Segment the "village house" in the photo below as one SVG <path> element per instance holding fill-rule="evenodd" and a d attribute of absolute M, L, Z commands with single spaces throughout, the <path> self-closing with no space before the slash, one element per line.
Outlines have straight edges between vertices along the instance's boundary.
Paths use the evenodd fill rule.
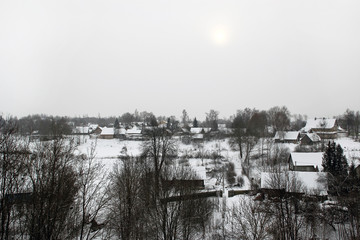
<path fill-rule="evenodd" d="M 209 133 L 211 130 L 211 128 L 206 128 L 196 127 L 198 128 L 193 127 L 191 128 L 190 129 L 190 133 L 193 134 L 202 134 Z"/>
<path fill-rule="evenodd" d="M 321 142 L 321 140 L 320 136 L 315 133 L 307 133 L 301 138 L 300 143 L 302 145 L 315 145 Z"/>
<path fill-rule="evenodd" d="M 73 135 L 87 135 L 91 132 L 90 131 L 89 127 L 85 126 L 76 126 L 73 130 Z"/>
<path fill-rule="evenodd" d="M 132 139 L 134 140 L 143 138 L 142 137 L 142 130 L 137 128 L 138 127 L 134 127 L 130 129 L 127 129 L 125 135 L 127 139 Z"/>
<path fill-rule="evenodd" d="M 276 143 L 295 143 L 295 144 L 299 142 L 300 140 L 300 133 L 297 131 L 277 131 L 275 135 L 274 139 Z"/>
<path fill-rule="evenodd" d="M 326 118 L 313 118 L 315 119 L 311 119 L 307 120 L 305 127 L 301 129 L 301 132 L 305 134 L 306 133 L 315 133 L 320 136 L 321 139 L 335 139 L 340 136 L 339 135 L 343 136 L 345 131 L 339 126 L 337 120 L 333 118 L 332 119 Z"/>
<path fill-rule="evenodd" d="M 98 125 L 96 128 L 91 128 L 90 126 L 89 130 L 90 134 L 96 135 L 100 135 L 101 131 L 102 133 L 102 127 L 101 129 Z"/>
<path fill-rule="evenodd" d="M 290 154 L 288 162 L 289 162 L 289 170 L 292 171 L 316 172 L 318 172 L 322 170 L 322 161 L 323 153 L 321 152 L 294 152 Z"/>
<path fill-rule="evenodd" d="M 100 139 L 113 139 L 114 137 L 114 128 L 110 127 L 112 128 L 105 127 L 103 128 L 102 129 L 102 130 L 99 136 Z"/>
<path fill-rule="evenodd" d="M 262 172 L 261 175 L 261 187 L 262 192 L 266 193 L 270 193 L 282 194 L 279 192 L 275 192 L 270 190 L 280 190 L 284 193 L 297 193 L 316 196 L 328 196 L 328 187 L 326 179 L 327 173 L 323 172 L 301 172 L 289 171 L 287 172 L 278 173 Z"/>

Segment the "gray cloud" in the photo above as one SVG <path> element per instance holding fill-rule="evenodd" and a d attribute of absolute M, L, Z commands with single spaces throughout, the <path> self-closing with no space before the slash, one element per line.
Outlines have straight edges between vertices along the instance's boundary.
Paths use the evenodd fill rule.
<path fill-rule="evenodd" d="M 0 97 L 0 111 L 21 116 L 33 113 L 43 113 L 61 115 L 117 115 L 126 111 L 143 110 L 152 111 L 156 114 L 180 116 L 182 109 L 186 109 L 192 117 L 202 118 L 210 108 L 219 110 L 221 116 L 230 116 L 239 108 L 252 107 L 267 109 L 276 105 L 286 105 L 294 113 L 303 113 L 312 116 L 331 116 L 342 113 L 347 108 L 358 110 L 360 66 L 360 2 L 356 0 L 289 1 L 285 0 L 265 1 L 148 1 L 72 1 L 5 1 L 0 2 L 0 78 L 2 89 Z M 214 40 L 214 30 L 218 27 L 223 28 L 227 37 L 226 44 L 217 44 Z"/>

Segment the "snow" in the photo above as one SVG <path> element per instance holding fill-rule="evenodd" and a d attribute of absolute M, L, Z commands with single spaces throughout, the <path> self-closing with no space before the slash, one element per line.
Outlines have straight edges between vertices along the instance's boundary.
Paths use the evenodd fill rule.
<path fill-rule="evenodd" d="M 322 161 L 323 153 L 321 152 L 314 152 L 316 153 L 310 152 L 305 152 L 297 153 L 299 152 L 295 152 L 291 153 L 291 159 L 294 166 L 314 166 L 315 168 L 317 167 L 321 172 L 322 168 Z"/>
<path fill-rule="evenodd" d="M 306 134 L 309 138 L 310 139 L 314 142 L 318 142 L 322 140 L 321 139 L 319 135 L 315 133 L 308 133 Z"/>
<path fill-rule="evenodd" d="M 95 154 L 95 159 L 101 160 L 107 170 L 112 170 L 114 163 L 116 163 L 124 147 L 126 147 L 128 156 L 136 156 L 140 155 L 141 151 L 141 143 L 143 142 L 137 141 L 121 141 L 117 139 L 92 139 L 88 138 L 85 142 L 78 147 L 78 152 L 84 154 L 88 154 L 92 145 L 96 145 Z"/>
<path fill-rule="evenodd" d="M 90 130 L 89 127 L 86 127 L 78 126 L 74 129 L 74 133 L 83 134 L 88 134 Z"/>
<path fill-rule="evenodd" d="M 190 129 L 190 132 L 193 134 L 198 134 L 202 132 L 203 129 L 205 133 L 207 133 L 211 131 L 211 128 L 200 128 L 202 127 L 194 128 L 194 127 Z"/>
<path fill-rule="evenodd" d="M 204 135 L 202 134 L 196 134 L 191 138 L 196 139 L 203 139 L 204 137 Z"/>
<path fill-rule="evenodd" d="M 228 138 L 221 140 L 215 140 L 189 144 L 183 144 L 179 139 L 178 143 L 178 154 L 179 158 L 177 162 L 181 162 L 181 159 L 186 159 L 185 164 L 191 167 L 199 178 L 204 180 L 206 189 L 224 190 L 223 196 L 219 202 L 219 209 L 214 212 L 214 221 L 221 219 L 222 206 L 229 208 L 236 205 L 241 201 L 252 201 L 253 196 L 243 195 L 228 197 L 228 190 L 249 190 L 251 185 L 248 178 L 242 174 L 241 162 L 239 158 L 239 151 L 232 150 L 228 143 Z M 85 135 L 86 139 L 78 148 L 78 152 L 87 154 L 92 144 L 96 144 L 96 154 L 95 158 L 103 163 L 107 172 L 112 171 L 114 164 L 118 162 L 119 156 L 126 154 L 132 156 L 140 156 L 143 142 L 139 141 L 112 139 L 92 139 Z M 298 189 L 298 191 L 313 194 L 325 195 L 327 189 L 326 182 L 318 181 L 326 176 L 326 173 L 320 172 L 287 172 L 282 174 L 284 179 L 286 174 L 291 178 L 296 176 L 305 188 Z M 244 185 L 241 187 L 232 187 L 225 183 L 224 189 L 222 182 L 224 179 L 220 177 L 220 183 L 216 176 L 211 176 L 206 173 L 216 167 L 220 167 L 229 162 L 234 163 L 236 175 L 244 177 Z M 292 153 L 292 158 L 296 160 L 296 165 L 305 164 L 315 164 L 320 167 L 322 163 L 322 153 L 306 153 L 301 158 L 301 153 L 297 153 L 293 152 L 297 144 L 282 143 L 277 146 L 288 147 Z M 349 138 L 341 138 L 334 141 L 340 144 L 343 148 L 349 162 L 360 159 L 360 142 L 355 142 Z M 273 173 L 267 173 L 261 172 L 261 167 L 257 165 L 257 161 L 253 161 L 254 164 L 251 170 L 251 177 L 255 177 L 257 173 L 261 179 L 261 187 L 267 187 L 266 182 Z M 210 157 L 212 153 L 222 154 L 223 158 L 215 165 L 214 160 Z M 252 154 L 259 154 L 259 145 L 254 148 Z M 198 156 L 204 156 L 203 158 Z"/>
<path fill-rule="evenodd" d="M 100 135 L 114 135 L 114 128 L 109 128 L 105 127 L 100 129 L 102 129 L 102 131 Z"/>
<path fill-rule="evenodd" d="M 293 191 L 302 193 L 306 193 L 322 195 L 327 195 L 328 188 L 326 182 L 321 180 L 326 179 L 326 173 L 322 172 L 307 172 L 291 171 L 279 173 L 261 172 L 261 188 L 276 189 L 286 188 L 287 191 Z M 288 183 L 293 180 L 300 181 L 299 188 L 287 189 L 292 187 Z M 279 179 L 279 185 L 273 183 Z"/>
<path fill-rule="evenodd" d="M 353 161 L 356 166 L 360 164 L 360 142 L 355 142 L 353 139 L 349 138 L 345 137 L 347 138 L 340 138 L 335 140 L 336 144 L 340 144 L 344 151 L 344 153 L 348 161 L 348 163 L 350 166 Z"/>
<path fill-rule="evenodd" d="M 141 134 L 142 130 L 135 127 L 131 129 L 128 129 L 126 132 L 126 134 Z"/>
<path fill-rule="evenodd" d="M 297 131 L 280 132 L 278 132 L 280 131 L 276 132 L 274 139 L 283 140 L 297 140 L 299 135 L 299 132 Z"/>
<path fill-rule="evenodd" d="M 317 129 L 322 128 L 329 129 L 334 127 L 336 122 L 336 119 L 321 118 L 317 118 L 315 119 L 308 119 L 306 124 L 304 128 L 302 129 L 306 132 L 310 131 L 312 129 Z"/>

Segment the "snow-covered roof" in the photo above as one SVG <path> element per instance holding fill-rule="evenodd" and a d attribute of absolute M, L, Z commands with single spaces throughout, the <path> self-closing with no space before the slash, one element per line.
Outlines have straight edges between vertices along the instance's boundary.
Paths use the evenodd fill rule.
<path fill-rule="evenodd" d="M 204 137 L 204 135 L 202 134 L 195 134 L 193 137 L 193 139 L 203 139 Z"/>
<path fill-rule="evenodd" d="M 207 133 L 211 131 L 211 128 L 202 128 L 200 127 L 196 128 L 192 127 L 190 130 L 191 133 L 193 134 L 197 134 L 201 133 L 201 132 L 203 129 L 205 133 Z"/>
<path fill-rule="evenodd" d="M 307 133 L 306 136 L 310 138 L 308 139 L 311 139 L 312 142 L 317 142 L 321 141 L 321 139 L 319 135 L 315 133 Z"/>
<path fill-rule="evenodd" d="M 125 135 L 126 133 L 126 129 L 124 128 L 120 128 L 119 130 L 119 134 Z"/>
<path fill-rule="evenodd" d="M 317 118 L 313 119 L 308 119 L 306 124 L 304 128 L 302 130 L 306 132 L 310 131 L 312 129 L 318 129 L 320 128 L 325 129 L 329 129 L 334 127 L 336 123 L 336 119 L 322 118 Z"/>
<path fill-rule="evenodd" d="M 202 130 L 202 128 L 192 128 L 191 127 L 190 132 L 194 134 L 199 134 Z"/>
<path fill-rule="evenodd" d="M 90 124 L 88 125 L 89 129 L 94 130 L 98 127 L 98 124 Z"/>
<path fill-rule="evenodd" d="M 318 168 L 320 172 L 322 169 L 322 161 L 323 153 L 321 152 L 294 152 L 292 153 L 291 154 L 291 159 L 294 166 L 313 166 Z"/>
<path fill-rule="evenodd" d="M 309 172 L 287 171 L 289 172 L 277 173 L 261 172 L 261 188 L 274 189 L 285 189 L 289 192 L 295 192 L 312 194 L 323 195 L 327 195 L 328 188 L 326 179 L 327 173 L 323 172 Z"/>
<path fill-rule="evenodd" d="M 109 128 L 105 127 L 101 129 L 103 130 L 102 131 L 100 135 L 114 135 L 114 128 Z"/>
<path fill-rule="evenodd" d="M 280 131 L 276 132 L 274 139 L 277 140 L 297 140 L 299 135 L 299 132 L 297 131 Z"/>
<path fill-rule="evenodd" d="M 128 129 L 126 132 L 126 134 L 141 134 L 142 130 L 135 127 L 131 129 Z"/>

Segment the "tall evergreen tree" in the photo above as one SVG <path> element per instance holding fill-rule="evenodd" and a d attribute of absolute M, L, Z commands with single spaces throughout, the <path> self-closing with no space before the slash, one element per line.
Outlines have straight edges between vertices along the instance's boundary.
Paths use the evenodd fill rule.
<path fill-rule="evenodd" d="M 323 167 L 325 172 L 329 172 L 330 173 L 335 177 L 343 177 L 347 175 L 348 165 L 347 160 L 343 152 L 341 145 L 337 144 L 337 146 L 335 142 L 329 142 L 323 155 L 323 159 L 322 164 Z"/>
<path fill-rule="evenodd" d="M 114 125 L 115 130 L 116 129 L 119 129 L 120 127 L 119 120 L 116 118 Z"/>
<path fill-rule="evenodd" d="M 193 123 L 193 127 L 196 128 L 198 127 L 198 122 L 195 116 Z"/>

